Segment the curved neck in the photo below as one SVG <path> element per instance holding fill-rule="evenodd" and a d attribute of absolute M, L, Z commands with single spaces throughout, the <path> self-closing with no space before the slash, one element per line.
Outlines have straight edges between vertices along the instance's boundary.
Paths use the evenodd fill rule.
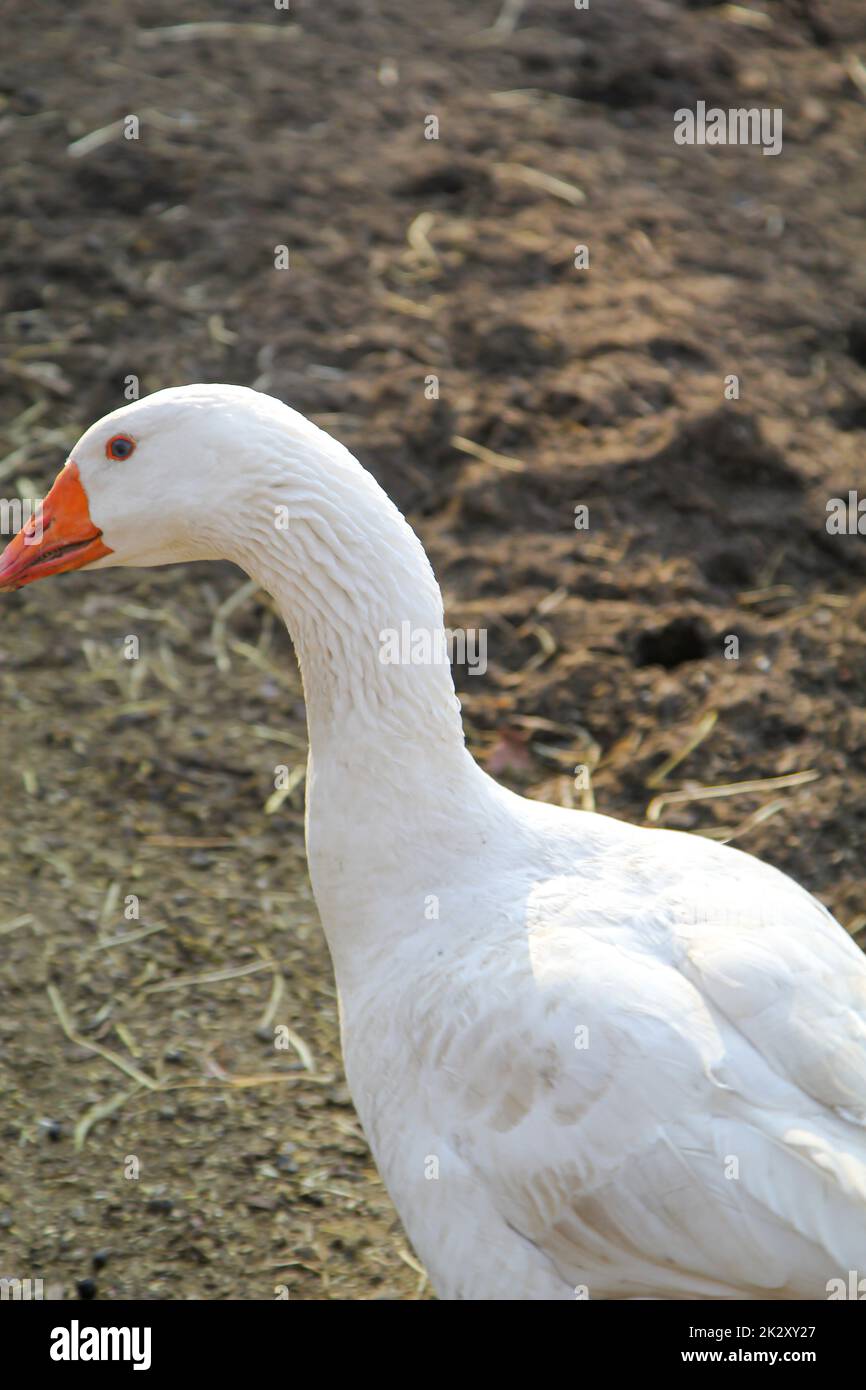
<path fill-rule="evenodd" d="M 276 599 L 299 655 L 311 742 L 307 790 L 308 856 L 317 901 L 334 950 L 328 918 L 352 917 L 357 927 L 367 902 L 374 913 L 376 897 L 405 878 L 407 861 L 420 874 L 451 846 L 465 854 L 467 836 L 460 830 L 487 780 L 467 753 L 447 652 L 442 654 L 443 608 L 440 591 L 420 542 L 381 488 L 343 448 L 317 430 L 315 444 L 289 438 L 281 465 L 263 468 L 251 496 L 249 474 L 245 479 L 243 524 L 223 529 L 221 553 L 236 561 Z"/>
<path fill-rule="evenodd" d="M 388 764 L 405 762 L 399 746 L 411 743 L 419 754 L 424 750 L 447 762 L 463 750 L 463 731 L 447 653 L 443 651 L 444 620 L 441 594 L 422 546 L 396 507 L 372 478 L 353 459 L 354 469 L 327 469 L 287 483 L 272 477 L 254 504 L 264 523 L 243 547 L 240 563 L 276 600 L 292 638 L 302 673 L 312 751 L 317 760 L 334 751 L 344 767 L 369 768 L 372 755 L 386 772 Z"/>

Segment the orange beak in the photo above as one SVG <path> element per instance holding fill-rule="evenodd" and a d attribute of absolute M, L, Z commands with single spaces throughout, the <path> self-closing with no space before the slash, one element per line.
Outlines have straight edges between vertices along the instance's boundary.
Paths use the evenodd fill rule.
<path fill-rule="evenodd" d="M 90 517 L 88 499 L 76 464 L 70 461 L 59 474 L 36 516 L 32 517 L 7 546 L 0 558 L 0 591 L 14 590 L 44 577 L 80 568 L 112 552 L 102 541 L 102 534 Z"/>

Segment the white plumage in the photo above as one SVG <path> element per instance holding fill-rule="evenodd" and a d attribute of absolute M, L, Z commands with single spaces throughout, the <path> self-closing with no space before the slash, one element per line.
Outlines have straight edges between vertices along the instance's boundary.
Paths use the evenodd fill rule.
<path fill-rule="evenodd" d="M 442 600 L 422 548 L 392 503 L 346 450 L 282 403 L 238 387 L 196 386 L 162 392 L 107 416 L 86 433 L 72 454 L 106 553 L 93 567 L 221 557 L 234 560 L 275 596 L 293 636 L 304 677 L 311 745 L 307 804 L 309 870 L 337 974 L 346 1075 L 371 1148 L 402 1220 L 441 1297 L 482 1299 L 667 1298 L 826 1298 L 829 1281 L 866 1268 L 866 960 L 830 915 L 792 880 L 741 852 L 681 833 L 636 828 L 606 817 L 531 802 L 498 787 L 468 756 L 448 665 L 388 665 L 379 660 L 383 630 L 441 628 Z M 132 437 L 136 454 L 124 463 L 105 458 L 105 443 L 120 430 Z M 28 582 L 19 551 L 0 563 L 0 584 Z M 288 508 L 288 530 L 274 523 L 279 508 Z"/>

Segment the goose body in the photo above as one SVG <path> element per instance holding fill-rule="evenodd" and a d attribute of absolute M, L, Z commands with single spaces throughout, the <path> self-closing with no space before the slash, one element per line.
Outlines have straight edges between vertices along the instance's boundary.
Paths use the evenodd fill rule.
<path fill-rule="evenodd" d="M 233 560 L 273 595 L 284 615 L 300 659 L 308 713 L 307 848 L 312 885 L 336 971 L 345 1073 L 381 1176 L 440 1297 L 477 1299 L 672 1298 L 826 1298 L 833 1282 L 866 1267 L 866 959 L 823 907 L 787 876 L 732 848 L 677 832 L 638 828 L 604 816 L 544 805 L 512 794 L 487 777 L 467 752 L 448 664 L 390 664 L 382 660 L 382 634 L 402 626 L 437 634 L 443 626 L 442 598 L 421 545 L 384 492 L 341 445 L 280 402 L 243 387 L 190 386 L 157 393 L 107 416 L 84 434 L 44 504 L 44 537 L 13 539 L 0 561 L 0 587 L 11 588 L 65 569 L 220 558 Z M 133 446 L 127 458 L 113 457 L 118 436 Z"/>

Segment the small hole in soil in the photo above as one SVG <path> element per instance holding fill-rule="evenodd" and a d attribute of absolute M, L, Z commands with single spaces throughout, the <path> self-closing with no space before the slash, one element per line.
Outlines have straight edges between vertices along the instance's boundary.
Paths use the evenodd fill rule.
<path fill-rule="evenodd" d="M 866 319 L 861 318 L 851 323 L 848 329 L 846 346 L 848 355 L 861 366 L 866 365 Z"/>
<path fill-rule="evenodd" d="M 696 618 L 682 617 L 674 619 L 660 629 L 644 632 L 638 635 L 635 645 L 635 664 L 639 667 L 658 665 L 668 669 L 672 669 L 686 662 L 705 658 L 708 650 L 708 637 L 701 623 Z"/>

